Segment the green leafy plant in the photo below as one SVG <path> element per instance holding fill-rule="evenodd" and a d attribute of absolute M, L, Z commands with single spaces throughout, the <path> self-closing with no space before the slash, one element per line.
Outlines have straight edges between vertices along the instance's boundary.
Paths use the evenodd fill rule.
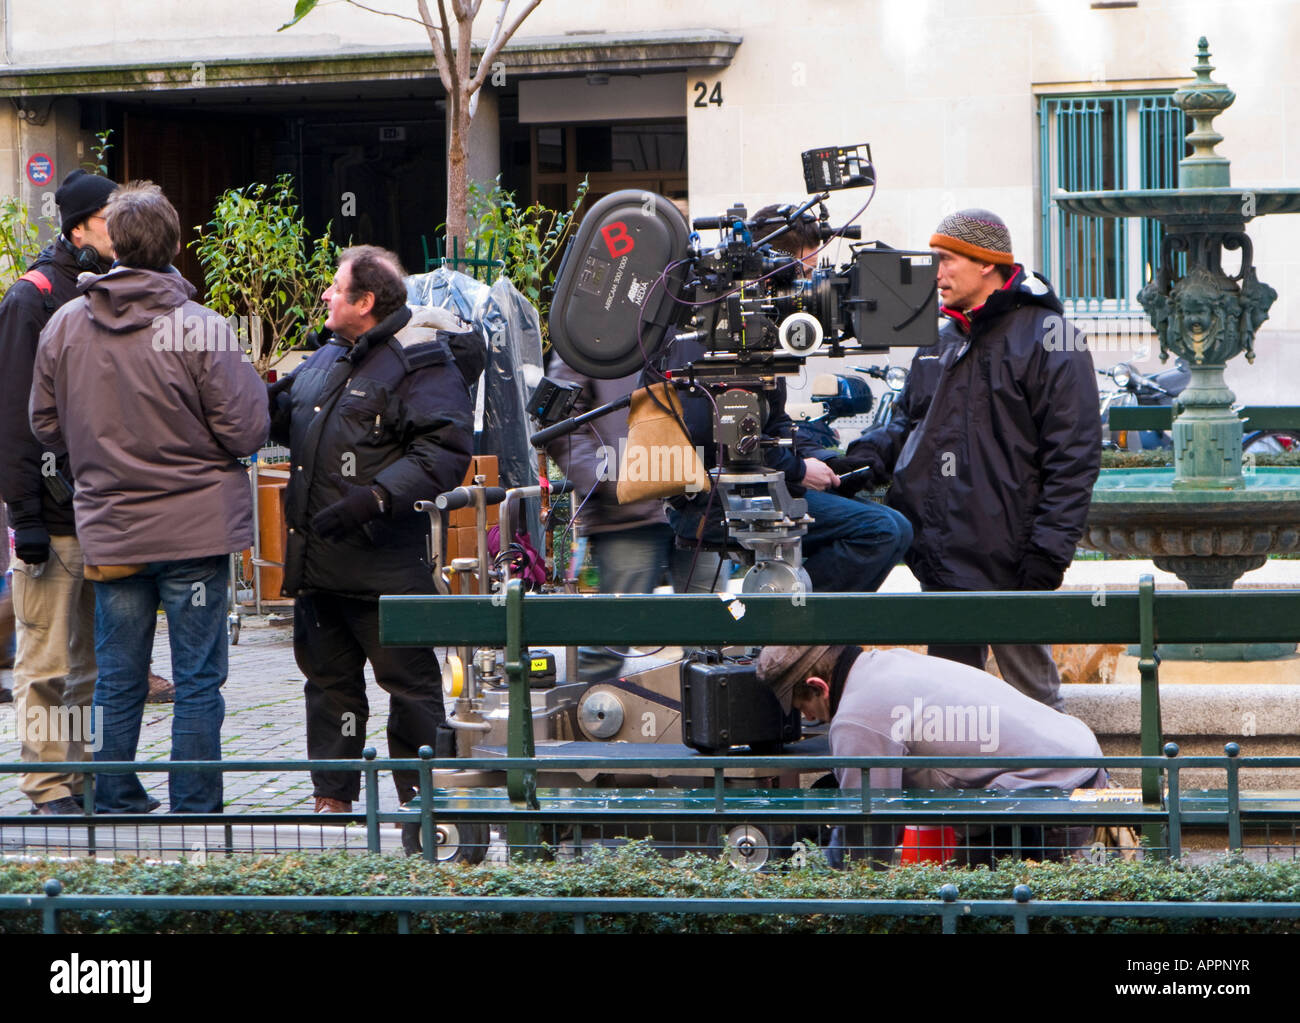
<path fill-rule="evenodd" d="M 520 292 L 540 311 L 544 334 L 550 303 L 550 289 L 554 279 L 554 263 L 571 231 L 588 188 L 586 180 L 579 185 L 574 203 L 567 210 L 557 211 L 539 204 L 521 206 L 513 193 L 501 187 L 499 175 L 490 190 L 476 182 L 470 184 L 470 216 L 475 225 L 466 251 L 469 258 L 504 260 L 506 275 Z"/>
<path fill-rule="evenodd" d="M 283 174 L 271 185 L 256 183 L 225 192 L 216 201 L 211 222 L 196 228 L 200 234 L 191 244 L 203 266 L 208 305 L 223 316 L 247 317 L 255 366 L 264 375 L 275 355 L 301 344 L 320 312 L 320 297 L 331 281 L 339 250 L 330 238 L 330 224 L 318 238 L 312 239 L 299 212 L 291 175 Z"/>
<path fill-rule="evenodd" d="M 108 176 L 107 154 L 113 147 L 110 140 L 113 134 L 113 129 L 106 129 L 95 134 L 96 142 L 91 145 L 92 160 L 83 162 L 80 166 L 89 173 Z"/>
<path fill-rule="evenodd" d="M 31 219 L 29 206 L 19 196 L 0 196 L 0 298 L 40 252 L 39 225 Z"/>

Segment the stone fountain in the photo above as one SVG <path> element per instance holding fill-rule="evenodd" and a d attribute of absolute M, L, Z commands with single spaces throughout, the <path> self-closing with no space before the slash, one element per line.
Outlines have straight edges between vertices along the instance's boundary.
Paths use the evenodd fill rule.
<path fill-rule="evenodd" d="M 1180 162 L 1178 189 L 1059 193 L 1052 197 L 1067 212 L 1106 217 L 1155 217 L 1166 229 L 1155 278 L 1138 295 L 1160 341 L 1162 361 L 1172 352 L 1186 360 L 1193 378 L 1174 404 L 1174 469 L 1104 470 L 1095 487 L 1083 546 L 1111 554 L 1149 558 L 1194 589 L 1229 589 L 1241 575 L 1264 564 L 1269 554 L 1295 551 L 1300 545 L 1300 472 L 1249 466 L 1243 474 L 1242 421 L 1233 408 L 1234 396 L 1224 381 L 1225 362 L 1241 353 L 1254 362 L 1253 339 L 1278 294 L 1257 278 L 1246 223 L 1264 214 L 1300 212 L 1300 188 L 1255 188 L 1230 185 L 1229 160 L 1214 151 L 1224 137 L 1212 128 L 1213 119 L 1234 102 L 1234 92 L 1212 80 L 1207 39 L 1200 38 L 1194 81 L 1176 91 L 1172 100 L 1194 122 L 1187 138 L 1194 151 Z M 1221 266 L 1224 250 L 1240 250 L 1240 270 L 1230 277 Z M 1174 254 L 1186 253 L 1186 273 L 1175 277 Z"/>

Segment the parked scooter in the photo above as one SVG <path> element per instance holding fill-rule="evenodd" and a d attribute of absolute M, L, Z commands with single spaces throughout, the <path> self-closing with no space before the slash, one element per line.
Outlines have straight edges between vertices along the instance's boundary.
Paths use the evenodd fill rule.
<path fill-rule="evenodd" d="M 1175 397 L 1185 389 L 1192 376 L 1184 360 L 1177 359 L 1171 368 L 1149 376 L 1141 373 L 1127 363 L 1120 363 L 1108 369 L 1096 371 L 1101 375 L 1109 377 L 1115 388 L 1100 395 L 1100 409 L 1103 428 L 1103 448 L 1110 450 L 1138 451 L 1172 447 L 1172 438 L 1169 431 L 1145 430 L 1141 431 L 1109 430 L 1109 410 L 1114 407 L 1135 406 L 1171 406 Z"/>
<path fill-rule="evenodd" d="M 1116 388 L 1101 395 L 1101 415 L 1104 431 L 1109 429 L 1109 410 L 1114 407 L 1138 405 L 1147 406 L 1173 405 L 1174 399 L 1189 385 L 1191 373 L 1183 359 L 1177 359 L 1174 367 L 1149 376 L 1142 374 L 1125 362 L 1105 370 L 1098 370 L 1099 374 L 1110 377 Z M 1257 454 L 1300 452 L 1300 435 L 1288 430 L 1255 430 L 1246 432 L 1243 437 L 1243 452 Z M 1107 450 L 1139 451 L 1173 447 L 1170 431 L 1139 431 L 1111 430 L 1102 443 Z"/>
<path fill-rule="evenodd" d="M 849 367 L 854 371 L 885 382 L 886 388 L 877 401 L 867 382 L 860 377 L 843 374 L 823 374 L 814 379 L 811 398 L 823 406 L 824 414 L 816 419 L 796 421 L 796 427 L 802 437 L 811 436 L 820 447 L 814 456 L 823 459 L 843 454 L 839 431 L 832 425 L 836 420 L 871 413 L 874 405 L 875 412 L 866 430 L 871 430 L 887 424 L 892 416 L 894 403 L 906 382 L 908 370 L 899 366 L 882 367 Z"/>

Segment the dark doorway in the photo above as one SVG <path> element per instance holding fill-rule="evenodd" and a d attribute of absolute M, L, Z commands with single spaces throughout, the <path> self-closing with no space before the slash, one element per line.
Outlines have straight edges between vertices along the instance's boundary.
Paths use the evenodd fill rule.
<path fill-rule="evenodd" d="M 255 103 L 222 101 L 171 107 L 177 98 L 157 94 L 89 110 L 89 131 L 112 126 L 119 149 L 110 162 L 110 173 L 122 180 L 141 178 L 156 181 L 177 207 L 182 227 L 182 251 L 177 266 L 204 293 L 203 271 L 188 246 L 196 235 L 196 226 L 209 222 L 215 200 L 224 190 L 257 182 L 271 183 L 279 173 L 294 175 L 303 217 L 314 236 L 328 225 L 337 244 L 376 244 L 397 251 L 409 273 L 424 271 L 424 244 L 431 250 L 445 216 L 446 172 L 444 122 L 441 107 L 433 96 L 368 96 L 356 95 L 297 97 L 291 102 L 272 94 Z"/>
<path fill-rule="evenodd" d="M 271 145 L 277 125 L 268 119 L 243 117 L 237 118 L 143 110 L 124 110 L 121 121 L 121 180 L 148 179 L 159 185 L 178 211 L 182 232 L 182 250 L 175 263 L 183 275 L 203 293 L 203 271 L 189 244 L 197 235 L 196 226 L 209 222 L 216 197 L 226 189 L 272 176 Z"/>

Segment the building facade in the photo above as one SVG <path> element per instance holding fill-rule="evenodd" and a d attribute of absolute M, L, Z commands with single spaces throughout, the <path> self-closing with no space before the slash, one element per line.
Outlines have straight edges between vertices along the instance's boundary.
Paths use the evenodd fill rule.
<path fill-rule="evenodd" d="M 471 174 L 552 206 L 565 205 L 585 176 L 594 197 L 625 186 L 662 191 L 701 215 L 804 198 L 799 152 L 818 146 L 870 142 L 879 184 L 861 219 L 864 238 L 923 248 L 935 223 L 949 210 L 980 205 L 1000 212 L 1011 228 L 1018 259 L 1048 275 L 1097 339 L 1099 367 L 1123 360 L 1159 368 L 1135 297 L 1159 243 L 1147 224 L 1068 221 L 1050 202 L 1057 189 L 1173 186 L 1186 129 L 1168 97 L 1189 78 L 1198 36 L 1208 36 L 1218 79 L 1236 91 L 1237 101 L 1217 120 L 1236 185 L 1300 184 L 1300 69 L 1290 57 L 1289 41 L 1300 37 L 1300 3 L 1295 0 L 1142 0 L 1096 4 L 1083 0 L 720 0 L 655 2 L 544 0 L 503 54 L 473 122 Z M 310 222 L 332 222 L 337 238 L 388 244 L 419 270 L 443 219 L 445 192 L 445 105 L 422 26 L 340 4 L 327 4 L 287 31 L 293 0 L 230 0 L 221 7 L 149 0 L 53 8 L 36 0 L 0 0 L 4 34 L 0 86 L 10 101 L 0 112 L 0 189 L 20 193 L 38 209 L 61 177 L 88 157 L 96 131 L 114 130 L 109 172 L 120 177 L 151 177 L 173 197 L 187 226 L 204 221 L 219 190 L 287 171 L 296 175 Z M 1273 216 L 1250 224 L 1260 277 L 1280 292 L 1251 368 L 1238 359 L 1227 375 L 1241 400 L 1254 403 L 1295 403 L 1300 353 L 1300 217 Z M 859 211 L 868 191 L 834 193 L 828 206 L 837 223 Z M 375 0 L 392 12 L 414 12 L 408 0 Z M 486 4 L 476 36 L 487 36 L 495 4 Z"/>

